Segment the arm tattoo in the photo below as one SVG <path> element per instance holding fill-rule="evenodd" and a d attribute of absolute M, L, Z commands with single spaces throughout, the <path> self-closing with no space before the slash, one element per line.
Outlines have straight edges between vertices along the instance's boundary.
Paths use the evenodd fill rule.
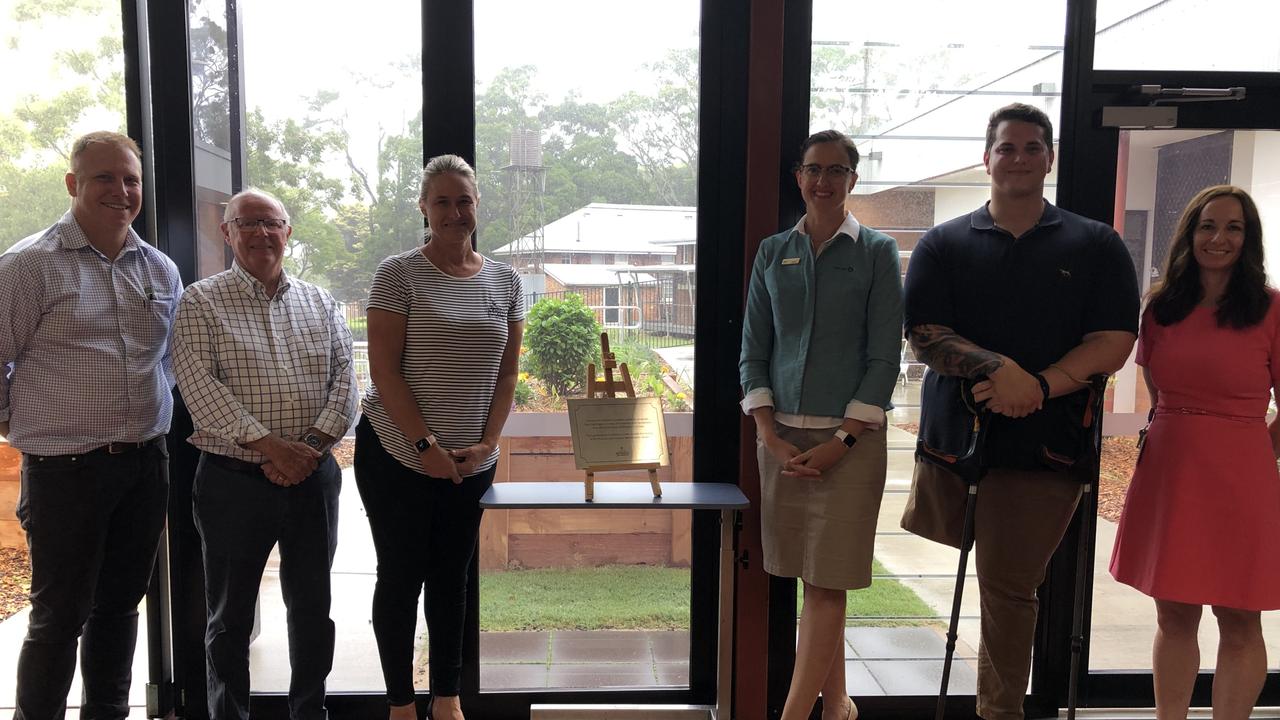
<path fill-rule="evenodd" d="M 1000 355 L 982 348 L 960 336 L 951 328 L 939 325 L 919 325 L 911 328 L 909 340 L 917 358 L 934 371 L 943 375 L 958 376 L 971 379 L 989 375 L 1001 367 L 1004 363 Z"/>

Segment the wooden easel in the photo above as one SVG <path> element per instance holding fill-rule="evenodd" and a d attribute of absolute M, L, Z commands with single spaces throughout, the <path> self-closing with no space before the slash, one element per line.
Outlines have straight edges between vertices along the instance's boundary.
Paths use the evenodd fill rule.
<path fill-rule="evenodd" d="M 614 353 L 610 351 L 607 331 L 600 334 L 603 374 L 603 379 L 596 378 L 596 363 L 589 363 L 587 373 L 587 398 L 616 398 L 621 391 L 624 397 L 636 398 L 634 386 L 626 363 L 617 363 Z M 654 497 L 662 497 L 661 488 L 657 478 L 658 463 L 638 463 L 632 464 L 594 466 L 585 471 L 585 500 L 593 501 L 594 475 L 596 471 L 646 470 Z M 621 380 L 615 380 L 614 375 L 615 368 L 620 372 Z"/>

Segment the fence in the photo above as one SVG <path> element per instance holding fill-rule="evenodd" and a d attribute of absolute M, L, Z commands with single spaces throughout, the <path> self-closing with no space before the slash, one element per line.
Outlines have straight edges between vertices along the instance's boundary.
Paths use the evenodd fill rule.
<path fill-rule="evenodd" d="M 542 299 L 562 299 L 570 293 L 579 295 L 595 315 L 598 323 L 617 341 L 630 340 L 649 348 L 662 348 L 690 344 L 695 333 L 693 290 L 676 288 L 673 280 L 661 280 L 602 287 L 586 287 L 562 291 L 526 294 L 525 302 L 529 308 Z"/>

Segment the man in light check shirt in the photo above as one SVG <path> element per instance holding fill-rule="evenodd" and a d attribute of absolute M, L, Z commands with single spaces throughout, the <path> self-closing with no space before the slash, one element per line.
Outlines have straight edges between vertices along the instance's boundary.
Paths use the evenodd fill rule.
<path fill-rule="evenodd" d="M 351 362 L 352 339 L 333 297 L 325 290 L 287 275 L 283 269 L 284 248 L 292 230 L 281 202 L 264 192 L 248 189 L 229 200 L 221 229 L 236 258 L 231 269 L 191 285 L 181 299 L 174 331 L 175 369 L 179 386 L 196 428 L 189 441 L 202 451 L 193 488 L 194 516 L 202 541 L 208 611 L 206 637 L 208 705 L 210 720 L 241 720 L 249 718 L 248 648 L 260 582 L 271 548 L 279 542 L 281 586 L 287 609 L 291 680 L 289 698 L 291 719 L 325 718 L 325 680 L 331 668 L 334 645 L 329 572 L 336 549 L 340 471 L 329 450 L 352 424 L 357 399 Z"/>
<path fill-rule="evenodd" d="M 172 412 L 169 333 L 182 284 L 175 264 L 130 229 L 142 203 L 140 151 L 132 139 L 112 132 L 93 132 L 74 141 L 65 185 L 72 198 L 70 210 L 53 226 L 14 245 L 0 259 L 0 431 L 23 455 L 18 516 L 27 535 L 32 568 L 28 630 L 18 657 L 15 720 L 62 718 L 76 663 L 77 638 L 83 682 L 82 718 L 126 718 L 140 602 L 147 588 L 164 519 L 168 484 L 167 453 L 164 442 Z"/>

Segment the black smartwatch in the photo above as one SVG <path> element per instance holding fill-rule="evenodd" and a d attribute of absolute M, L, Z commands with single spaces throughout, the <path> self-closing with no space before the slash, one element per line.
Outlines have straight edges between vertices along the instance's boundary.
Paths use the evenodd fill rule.
<path fill-rule="evenodd" d="M 1048 382 L 1042 373 L 1034 373 L 1033 376 L 1039 383 L 1043 396 L 1041 401 L 1048 401 L 1050 394 L 1050 387 Z"/>
<path fill-rule="evenodd" d="M 414 442 L 414 446 L 419 454 L 425 453 L 436 444 L 436 439 L 433 435 L 429 434 Z"/>
<path fill-rule="evenodd" d="M 835 432 L 834 437 L 842 442 L 846 447 L 851 448 L 856 444 L 857 440 L 855 436 L 848 433 L 841 428 L 838 428 Z"/>

